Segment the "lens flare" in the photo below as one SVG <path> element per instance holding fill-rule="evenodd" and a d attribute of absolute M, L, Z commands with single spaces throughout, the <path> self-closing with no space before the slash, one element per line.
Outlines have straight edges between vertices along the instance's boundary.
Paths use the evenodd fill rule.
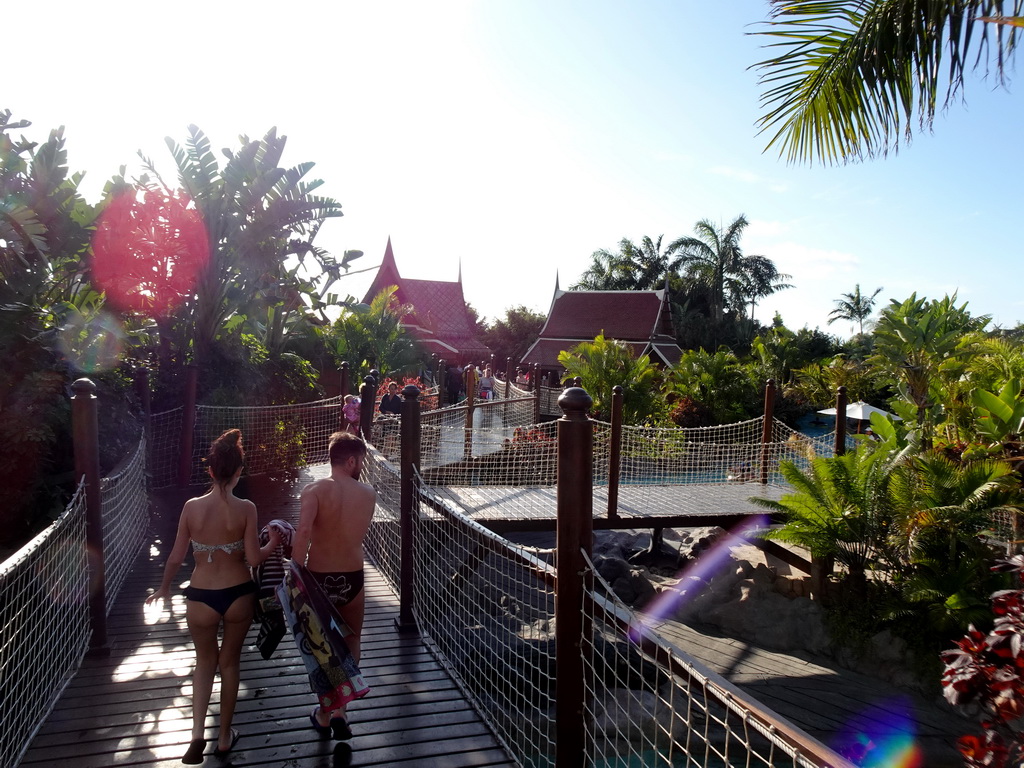
<path fill-rule="evenodd" d="M 707 581 L 725 565 L 729 558 L 731 547 L 745 543 L 743 536 L 750 531 L 764 527 L 769 523 L 766 515 L 755 515 L 747 518 L 739 525 L 721 537 L 706 551 L 698 558 L 684 567 L 677 576 L 681 584 L 686 583 L 695 585 Z M 638 622 L 630 627 L 628 635 L 635 643 L 649 628 L 675 613 L 684 601 L 696 595 L 692 589 L 684 589 L 680 591 L 666 590 L 650 604 L 648 609 L 638 616 Z"/>
<path fill-rule="evenodd" d="M 915 740 L 916 726 L 910 715 L 910 705 L 904 698 L 898 698 L 873 705 L 870 712 L 857 724 L 848 726 L 836 751 L 864 768 L 924 768 L 924 752 Z M 868 720 L 871 724 L 866 726 L 862 720 Z"/>
<path fill-rule="evenodd" d="M 125 334 L 118 320 L 108 313 L 102 312 L 91 318 L 87 318 L 78 312 L 71 315 L 59 332 L 59 346 L 66 360 L 78 372 L 93 373 L 114 368 L 118 363 L 124 347 Z"/>
<path fill-rule="evenodd" d="M 155 317 L 165 315 L 183 302 L 193 291 L 199 276 L 209 259 L 209 243 L 202 217 L 187 198 L 154 190 L 145 190 L 138 196 L 133 192 L 115 197 L 101 215 L 93 240 L 93 277 L 98 287 L 105 291 L 109 303 L 117 310 L 135 312 Z"/>

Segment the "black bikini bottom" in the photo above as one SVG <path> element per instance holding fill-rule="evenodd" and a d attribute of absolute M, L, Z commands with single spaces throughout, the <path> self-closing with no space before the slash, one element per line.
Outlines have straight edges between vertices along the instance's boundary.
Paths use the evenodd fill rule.
<path fill-rule="evenodd" d="M 364 588 L 364 573 L 361 569 L 357 571 L 341 572 L 319 572 L 309 571 L 310 574 L 322 588 L 335 608 L 340 608 L 352 601 Z"/>
<path fill-rule="evenodd" d="M 204 603 L 223 616 L 233 603 L 242 596 L 256 593 L 258 589 L 257 585 L 251 580 L 230 587 L 217 589 L 206 589 L 189 586 L 184 589 L 184 594 L 187 599 Z"/>

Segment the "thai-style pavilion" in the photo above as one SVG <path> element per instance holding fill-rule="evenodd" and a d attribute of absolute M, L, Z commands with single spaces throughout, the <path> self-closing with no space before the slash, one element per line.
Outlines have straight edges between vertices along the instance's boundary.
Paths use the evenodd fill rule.
<path fill-rule="evenodd" d="M 399 274 L 389 237 L 384 257 L 376 276 L 363 301 L 368 304 L 382 290 L 390 286 L 397 286 L 396 297 L 400 303 L 411 305 L 412 311 L 401 319 L 401 326 L 420 343 L 428 355 L 433 354 L 449 363 L 463 363 L 489 359 L 491 351 L 478 337 L 464 298 L 460 267 L 458 280 L 454 282 L 405 278 Z"/>
<path fill-rule="evenodd" d="M 523 356 L 520 364 L 531 367 L 538 364 L 544 373 L 564 370 L 558 359 L 559 353 L 586 341 L 592 341 L 599 334 L 626 344 L 637 357 L 648 355 L 652 362 L 670 366 L 677 363 L 683 353 L 674 338 L 669 298 L 666 290 L 636 291 L 607 291 L 561 290 L 556 286 L 547 320 L 538 339 Z"/>

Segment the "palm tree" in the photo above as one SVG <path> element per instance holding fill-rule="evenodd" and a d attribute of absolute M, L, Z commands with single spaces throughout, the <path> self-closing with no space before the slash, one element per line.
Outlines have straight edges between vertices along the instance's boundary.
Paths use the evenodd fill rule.
<path fill-rule="evenodd" d="M 842 294 L 840 299 L 835 300 L 836 308 L 830 312 L 827 321 L 829 325 L 838 320 L 847 320 L 858 323 L 859 335 L 863 335 L 863 328 L 864 322 L 871 314 L 876 303 L 876 298 L 883 288 L 879 287 L 869 296 L 863 295 L 858 282 L 853 293 Z"/>
<path fill-rule="evenodd" d="M 894 301 L 883 311 L 874 331 L 875 352 L 871 360 L 898 385 L 901 395 L 916 409 L 917 425 L 925 430 L 931 426 L 931 411 L 942 396 L 942 386 L 961 378 L 979 340 L 979 333 L 989 322 L 989 316 L 972 317 L 966 308 L 967 304 L 955 306 L 956 294 L 937 301 L 930 301 L 915 294 L 902 302 Z M 926 446 L 930 446 L 930 434 L 922 437 Z"/>
<path fill-rule="evenodd" d="M 352 369 L 367 372 L 375 366 L 384 376 L 413 371 L 418 368 L 423 356 L 420 346 L 402 327 L 402 319 L 413 311 L 412 305 L 399 303 L 396 295 L 397 286 L 390 286 L 381 290 L 372 300 L 368 308 L 344 311 L 333 326 L 331 336 L 335 352 L 338 357 L 349 362 Z"/>
<path fill-rule="evenodd" d="M 744 405 L 756 399 L 757 395 L 743 366 L 732 351 L 723 348 L 711 354 L 703 349 L 685 351 L 676 365 L 666 370 L 666 389 L 707 407 L 717 423 L 728 423 L 747 417 Z"/>
<path fill-rule="evenodd" d="M 736 283 L 736 291 L 741 301 L 750 300 L 750 321 L 754 322 L 754 313 L 757 301 L 766 298 L 781 290 L 793 287 L 793 285 L 784 281 L 791 279 L 791 275 L 780 272 L 774 262 L 768 257 L 761 255 L 742 256 L 738 269 L 738 279 Z"/>
<path fill-rule="evenodd" d="M 645 235 L 638 246 L 626 237 L 620 241 L 618 254 L 604 249 L 593 252 L 591 265 L 571 288 L 586 290 L 649 290 L 661 288 L 667 274 L 679 268 L 679 259 L 672 259 L 676 249 L 673 243 L 662 253 L 662 234 L 655 240 Z"/>
<path fill-rule="evenodd" d="M 618 253 L 603 249 L 593 252 L 591 264 L 576 283 L 570 287 L 575 290 L 625 290 L 629 288 L 632 280 L 632 262 L 631 255 L 634 248 L 632 242 L 624 238 L 620 243 L 620 249 Z"/>
<path fill-rule="evenodd" d="M 892 512 L 887 501 L 887 487 L 900 455 L 877 444 L 862 442 L 855 449 L 840 456 L 812 458 L 807 470 L 801 470 L 793 461 L 783 460 L 778 469 L 793 490 L 778 500 L 754 497 L 751 502 L 782 515 L 784 525 L 764 531 L 765 537 L 805 547 L 815 559 L 834 559 L 848 568 L 854 594 L 863 600 L 866 589 L 866 570 L 875 562 L 885 560 L 887 532 L 892 524 Z"/>
<path fill-rule="evenodd" d="M 624 343 L 606 337 L 601 333 L 591 342 L 584 342 L 568 350 L 559 353 L 558 361 L 566 370 L 564 382 L 580 376 L 583 388 L 593 397 L 592 411 L 604 420 L 610 417 L 612 390 L 617 384 L 624 388 L 623 417 L 627 423 L 635 424 L 650 419 L 657 410 L 660 374 L 646 355 L 636 358 L 630 348 Z"/>
<path fill-rule="evenodd" d="M 779 145 L 779 152 L 791 162 L 841 162 L 884 154 L 898 148 L 901 134 L 909 142 L 914 119 L 930 129 L 943 89 L 946 105 L 962 89 L 965 69 L 994 63 L 1000 84 L 1004 78 L 1004 65 L 1016 46 L 1014 27 L 984 24 L 989 16 L 1020 15 L 1024 2 L 996 0 L 948 0 L 941 2 L 894 0 L 771 0 L 771 18 L 760 33 L 773 41 L 767 46 L 781 52 L 757 64 L 765 90 L 761 99 L 766 111 L 759 120 L 760 131 L 774 131 L 767 146 Z"/>
<path fill-rule="evenodd" d="M 243 136 L 239 151 L 223 150 L 228 160 L 222 171 L 206 135 L 193 124 L 184 148 L 168 137 L 167 142 L 178 168 L 178 181 L 203 218 L 209 242 L 209 260 L 196 285 L 189 315 L 196 362 L 204 363 L 215 339 L 231 316 L 255 304 L 265 308 L 292 302 L 295 296 L 288 286 L 296 287 L 286 262 L 290 257 L 313 258 L 319 271 L 331 277 L 339 276 L 342 265 L 311 243 L 324 220 L 342 215 L 339 202 L 312 194 L 323 182 L 304 178 L 314 165 L 308 162 L 286 169 L 278 166 L 287 140 L 272 128 L 262 139 L 254 142 Z M 171 192 L 148 159 L 144 165 L 166 191 Z"/>
<path fill-rule="evenodd" d="M 681 265 L 692 280 L 707 287 L 710 291 L 712 318 L 717 327 L 722 321 L 730 280 L 741 279 L 744 260 L 739 241 L 749 221 L 741 214 L 724 229 L 717 227 L 708 219 L 699 220 L 695 226 L 696 237 L 682 237 L 668 245 L 671 253 L 679 252 Z"/>

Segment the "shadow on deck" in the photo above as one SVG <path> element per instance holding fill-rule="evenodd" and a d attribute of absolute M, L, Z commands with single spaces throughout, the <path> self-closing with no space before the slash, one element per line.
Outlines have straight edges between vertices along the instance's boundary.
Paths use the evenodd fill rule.
<path fill-rule="evenodd" d="M 216 717 L 207 718 L 207 764 L 246 766 L 432 766 L 445 767 L 514 765 L 457 687 L 416 636 L 400 636 L 395 628 L 399 600 L 375 567 L 368 565 L 362 670 L 371 686 L 371 694 L 349 706 L 354 738 L 346 743 L 318 739 L 307 720 L 314 703 L 303 664 L 289 636 L 285 637 L 271 661 L 264 661 L 255 648 L 256 626 L 251 629 L 243 654 L 241 688 L 234 723 L 243 736 L 227 761 L 213 757 Z M 195 659 L 185 622 L 185 604 L 180 592 L 158 610 L 144 607 L 144 597 L 158 586 L 183 500 L 201 489 L 170 491 L 152 495 L 151 547 L 140 554 L 108 620 L 109 655 L 88 657 L 20 762 L 22 768 L 67 764 L 82 768 L 135 765 L 176 767 L 189 744 L 191 723 L 191 672 Z M 295 483 L 275 483 L 252 479 L 238 492 L 256 501 L 261 525 L 274 518 L 298 521 L 298 490 L 311 478 L 305 474 Z M 187 561 L 174 583 L 181 584 L 192 570 Z M 216 684 L 210 711 L 217 714 L 220 700 Z"/>

